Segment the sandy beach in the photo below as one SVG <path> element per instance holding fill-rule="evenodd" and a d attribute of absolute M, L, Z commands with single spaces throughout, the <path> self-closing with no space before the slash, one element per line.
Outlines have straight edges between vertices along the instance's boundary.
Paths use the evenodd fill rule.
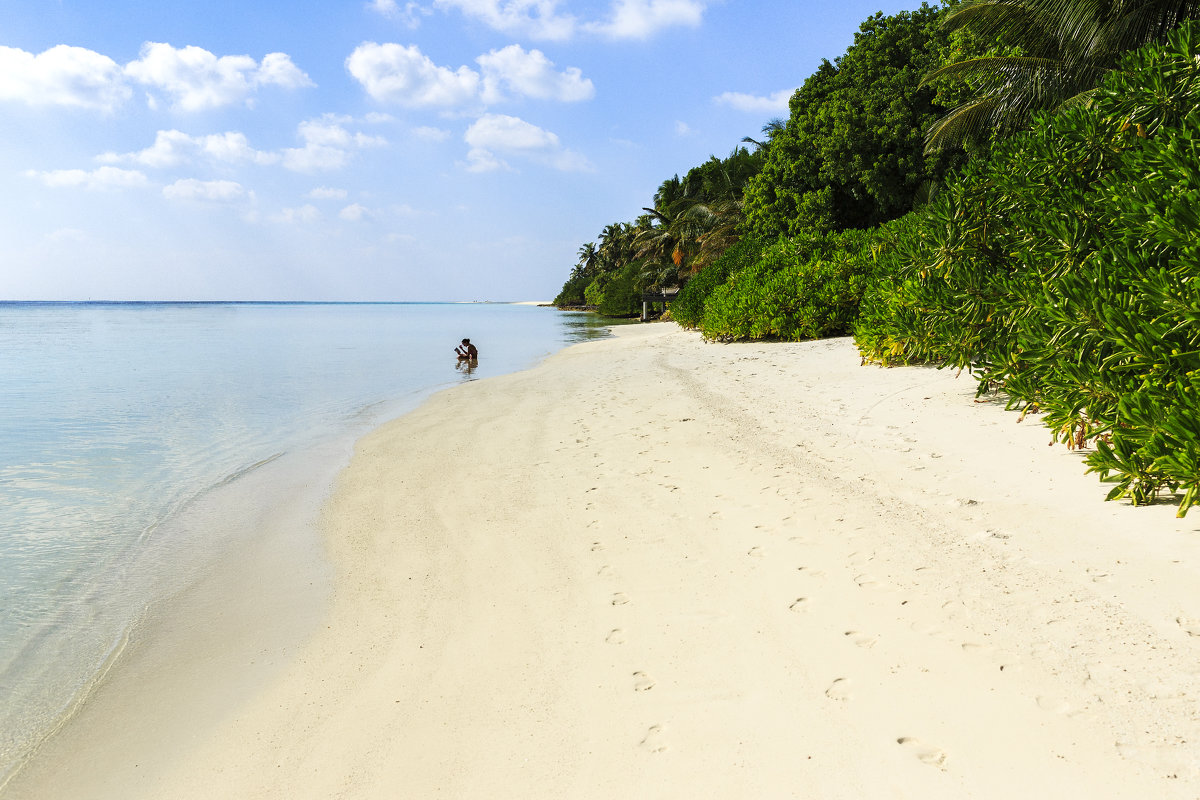
<path fill-rule="evenodd" d="M 164 688 L 133 704 L 100 701 L 7 788 L 5 798 L 1055 798 L 1196 798 L 1200 783 L 1200 515 L 1178 520 L 1170 502 L 1141 509 L 1102 501 L 1107 489 L 1032 418 L 1020 423 L 997 402 L 974 402 L 974 381 L 937 369 L 863 367 L 848 338 L 793 344 L 710 344 L 672 324 L 619 327 L 614 338 L 573 346 L 526 372 L 462 384 L 363 438 L 322 513 L 332 591 L 314 634 L 236 690 L 207 689 L 204 714 L 169 715 L 172 725 L 148 729 L 145 720 L 187 685 Z M 93 746 L 97 731 L 110 731 L 103 756 Z"/>

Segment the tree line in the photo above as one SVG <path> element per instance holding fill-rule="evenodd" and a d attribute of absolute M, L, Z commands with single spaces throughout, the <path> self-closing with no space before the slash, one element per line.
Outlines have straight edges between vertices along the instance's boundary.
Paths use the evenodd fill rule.
<path fill-rule="evenodd" d="M 637 220 L 606 226 L 597 243 L 586 244 L 556 303 L 594 306 L 607 315 L 633 314 L 646 287 L 683 286 L 668 313 L 713 340 L 800 339 L 852 334 L 865 360 L 886 364 L 926 363 L 967 369 L 982 392 L 1001 391 L 1013 408 L 1039 413 L 1057 439 L 1074 448 L 1092 444 L 1087 467 L 1115 485 L 1109 496 L 1144 504 L 1165 491 L 1177 495 L 1180 515 L 1196 500 L 1200 485 L 1200 247 L 1193 240 L 1200 225 L 1200 30 L 1198 0 L 964 0 L 865 20 L 845 54 L 820 66 L 791 97 L 788 119 L 768 121 L 758 139 L 746 138 L 732 153 L 664 182 Z"/>

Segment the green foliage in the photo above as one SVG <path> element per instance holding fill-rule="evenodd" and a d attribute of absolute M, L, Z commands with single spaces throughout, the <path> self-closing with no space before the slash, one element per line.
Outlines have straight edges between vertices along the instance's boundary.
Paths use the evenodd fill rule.
<path fill-rule="evenodd" d="M 589 283 L 584 291 L 584 297 L 587 305 L 598 306 L 604 298 L 606 290 L 612 279 L 612 273 L 603 273 L 595 278 Z"/>
<path fill-rule="evenodd" d="M 848 231 L 840 234 L 811 235 L 781 240 L 765 249 L 757 262 L 734 273 L 708 297 L 699 326 L 706 338 L 720 340 L 776 338 L 790 340 L 807 339 L 846 333 L 857 314 L 860 297 L 871 269 L 870 233 L 862 231 Z"/>
<path fill-rule="evenodd" d="M 859 315 L 854 326 L 856 344 L 865 358 L 889 366 L 914 363 L 926 360 L 912 334 L 925 318 L 920 308 L 909 304 L 908 279 L 902 265 L 912 263 L 912 251 L 920 249 L 923 217 L 918 211 L 879 227 L 873 232 L 871 245 L 872 271 L 860 302 Z"/>
<path fill-rule="evenodd" d="M 881 259 L 881 274 L 855 333 L 865 356 L 879 360 L 921 360 L 968 368 L 980 380 L 980 392 L 995 386 L 1007 393 L 1013 406 L 1039 410 L 1056 439 L 1077 447 L 1095 441 L 1087 460 L 1091 471 L 1116 484 L 1109 498 L 1129 496 L 1136 505 L 1150 501 L 1160 490 L 1183 491 L 1181 515 L 1200 492 L 1200 246 L 1195 237 L 1200 225 L 1200 29 L 1186 25 L 1171 36 L 1168 45 L 1137 52 L 1126 59 L 1097 94 L 1093 105 L 1038 118 L 1032 130 L 995 146 L 991 160 L 975 162 L 924 211 L 905 223 L 911 227 Z"/>
<path fill-rule="evenodd" d="M 585 290 L 591 279 L 582 274 L 573 273 L 564 284 L 560 292 L 553 301 L 554 306 L 577 306 L 585 304 Z"/>
<path fill-rule="evenodd" d="M 863 23 L 853 45 L 834 63 L 825 61 L 792 97 L 787 125 L 770 139 L 762 171 L 748 182 L 744 205 L 746 231 L 764 238 L 874 226 L 908 212 L 920 187 L 931 179 L 939 182 L 948 170 L 963 161 L 962 153 L 924 153 L 925 129 L 946 110 L 937 103 L 934 88 L 919 86 L 921 77 L 938 65 L 948 36 L 939 29 L 940 10 L 924 3 L 919 10 L 886 17 L 878 13 Z"/>
<path fill-rule="evenodd" d="M 755 239 L 745 239 L 729 248 L 711 264 L 706 267 L 688 281 L 671 304 L 672 318 L 684 327 L 693 328 L 698 326 L 703 315 L 706 302 L 709 296 L 733 274 L 759 260 L 763 249 L 763 243 Z"/>
<path fill-rule="evenodd" d="M 1153 43 L 1161 43 L 1177 25 L 1200 14 L 1200 3 L 1196 0 L 1139 0 L 1135 2 L 1094 2 L 1090 0 L 965 0 L 947 12 L 944 25 L 949 29 L 967 30 L 992 47 L 975 58 L 952 59 L 926 77 L 966 83 L 971 89 L 964 102 L 929 128 L 929 148 L 960 144 L 965 138 L 1028 127 L 1032 114 L 1040 110 L 1059 109 L 1087 102 L 1098 83 L 1130 49 Z"/>
<path fill-rule="evenodd" d="M 632 261 L 612 275 L 597 303 L 597 310 L 601 315 L 613 317 L 625 317 L 641 314 L 641 288 L 639 280 L 643 267 L 642 262 Z"/>

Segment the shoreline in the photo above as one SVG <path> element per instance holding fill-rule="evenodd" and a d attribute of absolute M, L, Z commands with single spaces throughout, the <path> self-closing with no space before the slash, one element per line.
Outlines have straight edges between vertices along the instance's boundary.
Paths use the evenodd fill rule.
<path fill-rule="evenodd" d="M 1021 425 L 994 403 L 973 403 L 974 383 L 933 369 L 861 367 L 849 341 L 715 345 L 675 326 L 617 327 L 614 338 L 574 345 L 523 372 L 458 385 L 362 438 L 321 513 L 333 573 L 331 606 L 311 638 L 203 725 L 123 756 L 138 765 L 103 763 L 87 740 L 3 796 L 154 797 L 615 797 L 1001 797 L 1050 795 L 1193 797 L 1200 783 L 1200 727 L 1191 710 L 1200 687 L 1200 547 L 1195 519 L 1176 520 L 1169 503 L 1139 509 L 1102 502 L 1106 488 L 1032 419 Z"/>

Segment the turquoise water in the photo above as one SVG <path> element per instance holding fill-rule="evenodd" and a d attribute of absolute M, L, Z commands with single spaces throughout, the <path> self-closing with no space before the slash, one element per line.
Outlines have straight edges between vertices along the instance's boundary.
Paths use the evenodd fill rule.
<path fill-rule="evenodd" d="M 0 783 L 32 746 L 72 708 L 149 605 L 176 586 L 168 577 L 183 564 L 191 568 L 246 533 L 223 523 L 181 524 L 199 499 L 252 473 L 260 479 L 279 462 L 338 440 L 350 441 L 376 424 L 410 409 L 439 387 L 525 368 L 567 344 L 607 335 L 607 328 L 591 315 L 499 304 L 0 304 L 0 580 L 4 597 L 0 617 Z M 482 351 L 478 368 L 469 372 L 455 362 L 453 347 L 466 336 Z M 254 518 L 253 509 L 236 509 L 227 518 Z"/>

